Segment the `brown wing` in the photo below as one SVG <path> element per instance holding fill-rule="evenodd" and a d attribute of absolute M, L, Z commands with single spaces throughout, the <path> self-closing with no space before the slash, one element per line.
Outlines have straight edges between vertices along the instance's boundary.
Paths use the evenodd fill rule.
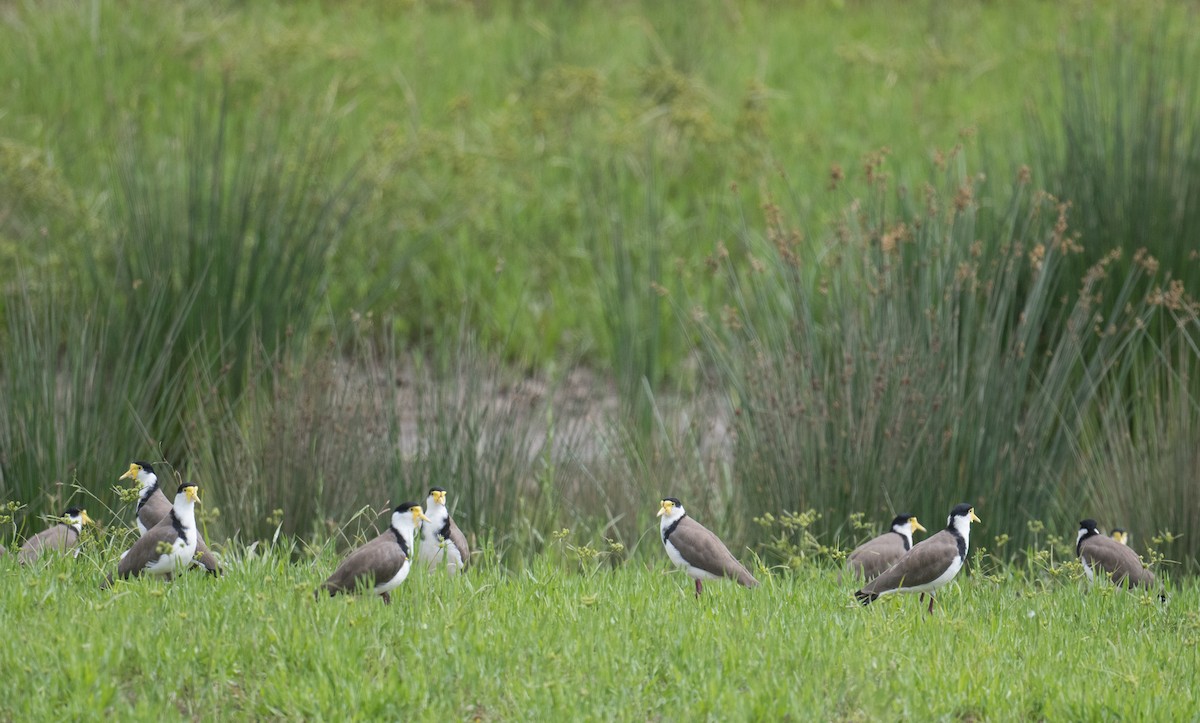
<path fill-rule="evenodd" d="M 138 512 L 138 519 L 148 531 L 156 525 L 171 512 L 173 505 L 165 496 L 160 489 L 156 489 L 150 496 Z"/>
<path fill-rule="evenodd" d="M 880 575 L 905 554 L 904 539 L 894 532 L 888 532 L 865 543 L 854 550 L 847 559 L 846 570 L 858 579 L 869 581 Z"/>
<path fill-rule="evenodd" d="M 1154 584 L 1155 578 L 1152 572 L 1145 568 L 1137 554 L 1130 548 L 1104 536 L 1096 535 L 1085 540 L 1080 549 L 1080 556 L 1109 574 L 1113 584 L 1124 585 L 1127 579 L 1130 586 L 1150 587 Z"/>
<path fill-rule="evenodd" d="M 464 568 L 469 565 L 470 553 L 466 538 L 451 517 L 449 521 L 449 541 L 453 543 L 458 550 L 462 558 Z"/>
<path fill-rule="evenodd" d="M 393 578 L 399 571 L 407 558 L 398 544 L 394 533 L 389 530 L 356 550 L 346 557 L 334 572 L 321 586 L 332 593 L 343 592 L 353 592 L 359 583 L 372 584 L 385 582 Z"/>
<path fill-rule="evenodd" d="M 720 539 L 713 533 L 690 517 L 683 517 L 668 539 L 672 543 L 688 563 L 714 575 L 732 578 L 747 587 L 754 587 L 759 583 L 751 574 L 732 554 Z"/>
<path fill-rule="evenodd" d="M 957 555 L 958 546 L 957 539 L 950 531 L 943 530 L 915 545 L 890 567 L 862 588 L 861 594 L 877 595 L 903 587 L 911 587 L 930 583 L 939 577 Z"/>
<path fill-rule="evenodd" d="M 173 505 L 165 496 L 160 489 L 156 489 L 146 501 L 138 512 L 138 519 L 149 531 L 171 512 Z"/>
<path fill-rule="evenodd" d="M 137 577 L 147 565 L 159 558 L 161 554 L 158 550 L 158 544 L 164 543 L 173 545 L 178 538 L 178 534 L 169 517 L 164 518 L 135 542 L 118 563 L 118 578 Z"/>
<path fill-rule="evenodd" d="M 19 563 L 26 564 L 36 561 L 47 550 L 56 550 L 63 551 L 77 544 L 79 534 L 72 526 L 59 523 L 27 539 L 18 552 Z"/>

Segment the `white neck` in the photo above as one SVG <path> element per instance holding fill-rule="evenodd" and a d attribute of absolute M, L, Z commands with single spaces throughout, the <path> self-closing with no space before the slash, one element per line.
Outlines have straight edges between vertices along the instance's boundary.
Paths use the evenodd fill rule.
<path fill-rule="evenodd" d="M 142 473 L 140 476 L 141 487 L 139 495 L 141 500 L 146 500 L 157 484 L 157 476 L 153 473 Z"/>
<path fill-rule="evenodd" d="M 912 538 L 912 529 L 911 524 L 907 524 L 903 525 L 895 525 L 892 527 L 892 531 L 902 536 L 906 540 L 908 548 L 911 548 L 913 543 Z"/>
<path fill-rule="evenodd" d="M 413 547 L 415 528 L 415 523 L 412 518 L 411 513 L 405 512 L 393 513 L 392 527 L 399 532 L 411 554 Z"/>
<path fill-rule="evenodd" d="M 186 493 L 178 493 L 174 502 L 173 509 L 176 516 L 185 529 L 190 529 L 195 528 L 194 501 L 187 499 Z"/>
<path fill-rule="evenodd" d="M 82 533 L 82 518 L 70 517 L 72 518 L 67 518 L 70 520 L 69 525 L 72 528 L 78 533 Z"/>
<path fill-rule="evenodd" d="M 951 517 L 949 521 L 949 526 L 954 528 L 962 537 L 969 546 L 970 526 L 970 518 L 966 516 Z"/>
<path fill-rule="evenodd" d="M 1077 537 L 1077 544 L 1087 535 L 1092 531 L 1081 527 L 1078 532 Z"/>
<path fill-rule="evenodd" d="M 424 537 L 431 540 L 435 538 L 441 530 L 449 516 L 449 512 L 445 505 L 434 502 L 431 496 L 427 501 L 427 515 L 431 522 L 422 524 L 422 532 Z"/>

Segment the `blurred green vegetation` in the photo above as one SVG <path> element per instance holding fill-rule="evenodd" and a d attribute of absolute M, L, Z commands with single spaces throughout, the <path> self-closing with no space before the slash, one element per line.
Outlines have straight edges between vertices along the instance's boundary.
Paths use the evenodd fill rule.
<path fill-rule="evenodd" d="M 1195 7 L 1168 3 L 1016 2 L 602 3 L 156 3 L 91 1 L 0 5 L 0 340 L 0 495 L 43 513 L 76 494 L 103 495 L 131 457 L 161 460 L 212 488 L 218 534 L 258 539 L 274 533 L 316 534 L 367 506 L 421 495 L 433 483 L 458 491 L 466 520 L 527 553 L 547 545 L 538 531 L 565 524 L 633 543 L 649 528 L 656 498 L 676 493 L 739 545 L 765 542 L 752 517 L 815 507 L 825 515 L 813 533 L 831 537 L 852 512 L 886 520 L 899 507 L 935 520 L 963 498 L 1024 545 L 1029 517 L 1069 530 L 1084 514 L 1150 534 L 1182 534 L 1179 558 L 1193 567 L 1200 551 L 1194 430 L 1200 427 L 1197 308 L 1199 212 Z"/>

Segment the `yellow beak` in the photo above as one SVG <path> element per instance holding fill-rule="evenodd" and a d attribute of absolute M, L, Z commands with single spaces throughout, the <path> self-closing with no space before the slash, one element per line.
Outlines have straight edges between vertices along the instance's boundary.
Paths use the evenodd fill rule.
<path fill-rule="evenodd" d="M 81 512 L 81 524 L 93 524 L 93 520 L 89 517 L 85 509 L 84 511 Z"/>
<path fill-rule="evenodd" d="M 445 504 L 446 492 L 435 492 L 433 496 L 435 501 L 439 504 Z"/>
<path fill-rule="evenodd" d="M 199 502 L 200 500 L 198 493 L 198 488 L 195 486 L 190 486 L 185 488 L 185 492 L 187 499 L 193 502 Z"/>
<path fill-rule="evenodd" d="M 412 512 L 414 523 L 422 520 L 428 522 L 432 522 L 432 520 L 425 515 L 422 510 L 419 506 L 412 508 Z"/>
<path fill-rule="evenodd" d="M 137 475 L 140 470 L 139 466 L 135 464 L 130 464 L 129 468 L 124 474 L 120 476 L 119 480 L 132 479 L 136 479 Z"/>
<path fill-rule="evenodd" d="M 971 509 L 969 513 L 971 521 L 979 523 L 981 523 L 981 521 L 975 514 L 973 509 Z"/>
<path fill-rule="evenodd" d="M 658 512 L 656 516 L 659 517 L 663 516 L 669 513 L 668 505 L 663 504 Z"/>
<path fill-rule="evenodd" d="M 925 532 L 927 531 L 918 521 L 916 517 L 909 519 L 912 526 L 915 531 L 920 531 Z"/>

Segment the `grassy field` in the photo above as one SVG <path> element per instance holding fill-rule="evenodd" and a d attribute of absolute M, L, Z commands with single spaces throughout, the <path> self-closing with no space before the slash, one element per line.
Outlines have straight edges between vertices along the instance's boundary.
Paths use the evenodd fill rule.
<path fill-rule="evenodd" d="M 0 627 L 21 633 L 0 635 L 0 719 L 19 721 L 120 717 L 133 720 L 216 719 L 368 720 L 422 717 L 453 720 L 1191 720 L 1200 714 L 1195 678 L 1200 640 L 1200 588 L 1193 579 L 1170 589 L 1170 603 L 1105 587 L 1088 591 L 1071 565 L 1030 577 L 974 570 L 944 591 L 931 618 L 913 596 L 858 607 L 833 573 L 812 564 L 793 572 L 758 573 L 764 584 L 753 590 L 711 582 L 699 601 L 682 574 L 667 574 L 665 554 L 611 568 L 603 562 L 573 570 L 566 555 L 547 555 L 520 573 L 506 572 L 489 553 L 481 566 L 456 580 L 415 570 L 386 607 L 379 599 L 313 599 L 312 590 L 337 563 L 326 551 L 294 564 L 284 548 L 235 554 L 223 579 L 190 573 L 172 584 L 138 581 L 101 593 L 97 582 L 114 562 L 89 551 L 77 560 L 54 559 L 43 569 L 18 569 L 12 557 L 0 558 Z"/>

